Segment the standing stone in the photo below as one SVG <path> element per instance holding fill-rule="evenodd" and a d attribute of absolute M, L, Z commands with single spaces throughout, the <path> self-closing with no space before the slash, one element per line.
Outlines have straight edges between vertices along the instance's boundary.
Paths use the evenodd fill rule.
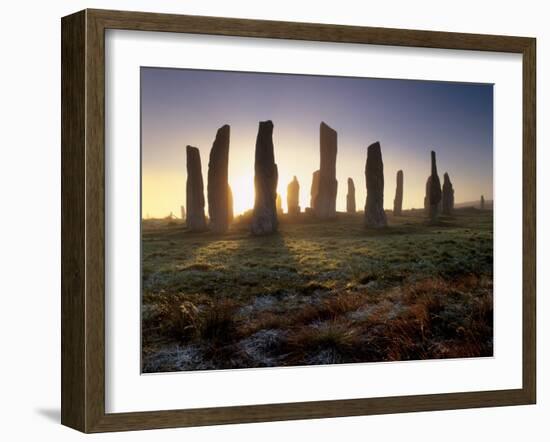
<path fill-rule="evenodd" d="M 317 198 L 319 192 L 319 188 L 320 170 L 317 170 L 313 173 L 312 178 L 312 182 L 310 194 L 310 206 L 311 210 L 315 213 L 315 206 Z"/>
<path fill-rule="evenodd" d="M 333 218 L 336 216 L 336 202 L 337 188 L 338 184 L 336 178 L 337 135 L 337 132 L 323 122 L 320 125 L 320 164 L 319 187 L 318 193 L 315 202 L 315 213 L 320 219 Z"/>
<path fill-rule="evenodd" d="M 228 162 L 229 152 L 230 130 L 229 125 L 225 125 L 218 129 L 210 154 L 208 169 L 208 181 L 207 188 L 208 204 L 210 223 L 210 229 L 215 232 L 221 233 L 227 231 L 229 218 L 228 213 Z"/>
<path fill-rule="evenodd" d="M 480 202 L 480 209 L 483 210 L 485 209 L 485 200 L 483 195 L 481 195 Z"/>
<path fill-rule="evenodd" d="M 288 184 L 287 189 L 287 211 L 290 216 L 296 216 L 300 213 L 299 198 L 299 192 L 300 188 L 299 183 L 295 175 L 292 181 Z"/>
<path fill-rule="evenodd" d="M 198 148 L 190 146 L 186 146 L 187 166 L 186 200 L 187 212 L 186 222 L 187 228 L 191 231 L 202 231 L 206 229 L 206 222 L 204 210 L 205 203 L 201 161 Z"/>
<path fill-rule="evenodd" d="M 426 183 L 425 189 L 424 206 L 424 210 L 426 215 L 429 215 L 429 197 L 431 182 L 431 176 L 429 176 Z"/>
<path fill-rule="evenodd" d="M 277 193 L 276 202 L 276 211 L 278 216 L 283 215 L 282 200 L 281 194 Z"/>
<path fill-rule="evenodd" d="M 181 218 L 184 223 L 186 218 L 186 213 L 185 208 L 182 204 L 180 207 Z"/>
<path fill-rule="evenodd" d="M 273 123 L 270 121 L 259 122 L 259 128 L 257 136 L 255 151 L 255 175 L 254 179 L 255 189 L 255 200 L 252 217 L 251 230 L 254 235 L 261 235 L 276 232 L 278 224 L 276 206 L 278 175 L 278 171 L 274 156 L 274 149 L 272 137 L 273 131 Z"/>
<path fill-rule="evenodd" d="M 352 178 L 348 178 L 347 183 L 348 187 L 346 199 L 346 209 L 347 213 L 356 213 L 356 207 L 355 188 L 354 183 Z"/>
<path fill-rule="evenodd" d="M 234 221 L 234 217 L 233 196 L 231 186 L 230 188 L 229 183 L 227 187 L 228 203 L 228 224 L 230 224 Z"/>
<path fill-rule="evenodd" d="M 387 226 L 387 221 L 385 212 L 383 207 L 384 193 L 384 187 L 383 164 L 380 143 L 378 142 L 372 144 L 368 147 L 365 171 L 367 194 L 365 209 L 365 223 L 367 227 L 383 227 Z"/>
<path fill-rule="evenodd" d="M 396 178 L 396 191 L 394 201 L 394 205 L 393 214 L 396 216 L 400 216 L 402 213 L 403 191 L 403 170 L 398 170 Z"/>
<path fill-rule="evenodd" d="M 439 177 L 437 173 L 436 159 L 436 155 L 434 151 L 431 151 L 431 174 L 429 184 L 429 216 L 431 220 L 435 220 L 438 216 L 441 209 L 441 205 L 440 205 L 442 197 L 441 186 Z"/>
<path fill-rule="evenodd" d="M 442 213 L 446 215 L 451 215 L 453 211 L 454 207 L 454 190 L 447 171 L 444 175 L 444 181 L 442 189 Z"/>

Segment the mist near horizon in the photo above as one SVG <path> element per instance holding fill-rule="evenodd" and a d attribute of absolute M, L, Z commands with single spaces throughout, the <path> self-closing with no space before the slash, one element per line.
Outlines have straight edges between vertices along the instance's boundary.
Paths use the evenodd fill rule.
<path fill-rule="evenodd" d="M 286 212 L 286 187 L 295 175 L 300 183 L 300 205 L 303 211 L 309 204 L 312 173 L 319 168 L 319 124 L 323 121 L 339 133 L 336 169 L 338 188 L 336 207 L 339 212 L 346 209 L 347 178 L 351 177 L 355 182 L 357 210 L 362 210 L 366 199 L 365 170 L 367 147 L 378 140 L 381 144 L 385 179 L 384 208 L 392 209 L 398 169 L 404 172 L 403 209 L 422 208 L 426 181 L 430 171 L 430 150 L 436 151 L 439 176 L 448 171 L 453 183 L 456 203 L 475 201 L 483 194 L 486 200 L 493 200 L 493 85 L 410 80 L 381 79 L 195 70 L 141 67 L 142 217 L 165 217 L 171 212 L 179 215 L 180 206 L 185 205 L 186 161 L 185 147 L 190 144 L 200 150 L 205 190 L 209 155 L 217 129 L 225 124 L 230 124 L 229 182 L 233 192 L 235 216 L 253 207 L 254 199 L 254 151 L 259 121 L 272 120 L 274 124 L 273 140 L 279 175 L 278 189 Z"/>

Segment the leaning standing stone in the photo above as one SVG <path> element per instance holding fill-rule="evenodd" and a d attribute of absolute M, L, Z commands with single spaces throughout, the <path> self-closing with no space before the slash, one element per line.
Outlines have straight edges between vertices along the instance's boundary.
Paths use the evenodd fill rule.
<path fill-rule="evenodd" d="M 355 188 L 354 183 L 352 178 L 348 178 L 347 182 L 348 188 L 346 198 L 346 209 L 347 213 L 356 213 L 356 207 Z"/>
<path fill-rule="evenodd" d="M 399 170 L 397 173 L 396 181 L 396 192 L 394 200 L 394 207 L 393 214 L 396 216 L 400 216 L 402 213 L 403 191 L 403 171 Z"/>
<path fill-rule="evenodd" d="M 217 132 L 210 154 L 208 169 L 208 182 L 207 186 L 208 204 L 210 223 L 210 230 L 220 233 L 228 230 L 229 218 L 228 210 L 229 206 L 228 201 L 228 167 L 230 132 L 230 125 L 223 125 Z"/>
<path fill-rule="evenodd" d="M 190 146 L 186 146 L 187 166 L 187 176 L 186 193 L 187 213 L 186 222 L 187 228 L 191 231 L 202 231 L 206 229 L 206 222 L 204 210 L 205 203 L 204 194 L 204 190 L 200 154 L 198 148 Z"/>
<path fill-rule="evenodd" d="M 451 215 L 453 211 L 454 207 L 454 190 L 448 174 L 449 173 L 444 173 L 444 181 L 442 189 L 442 213 L 446 215 Z"/>
<path fill-rule="evenodd" d="M 380 144 L 377 142 L 372 144 L 368 148 L 366 166 L 365 170 L 367 194 L 365 209 L 365 223 L 367 227 L 383 227 L 387 226 L 387 221 L 383 206 L 384 190 L 383 164 Z"/>
<path fill-rule="evenodd" d="M 273 123 L 269 121 L 260 122 L 256 143 L 255 154 L 255 175 L 254 179 L 255 189 L 255 199 L 251 227 L 252 234 L 261 235 L 276 232 L 278 224 L 276 206 L 278 175 L 278 170 L 274 158 L 274 148 L 272 139 L 273 129 Z"/>
<path fill-rule="evenodd" d="M 431 153 L 431 173 L 429 185 L 429 216 L 431 220 L 437 219 L 441 206 L 440 206 L 442 195 L 440 180 L 437 172 L 436 159 L 436 155 L 433 150 Z"/>

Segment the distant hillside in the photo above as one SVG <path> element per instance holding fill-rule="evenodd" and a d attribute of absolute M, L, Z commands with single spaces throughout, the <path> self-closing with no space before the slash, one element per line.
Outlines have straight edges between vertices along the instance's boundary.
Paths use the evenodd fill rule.
<path fill-rule="evenodd" d="M 472 201 L 457 203 L 455 203 L 454 207 L 457 208 L 474 207 L 479 209 L 480 207 L 480 200 L 476 200 L 478 201 Z M 488 209 L 492 209 L 493 207 L 493 200 L 485 200 L 485 208 Z"/>

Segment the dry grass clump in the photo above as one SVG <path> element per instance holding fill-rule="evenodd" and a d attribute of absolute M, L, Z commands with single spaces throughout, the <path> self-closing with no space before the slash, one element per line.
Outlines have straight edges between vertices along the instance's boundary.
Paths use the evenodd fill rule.
<path fill-rule="evenodd" d="M 350 327 L 350 324 L 344 321 L 331 320 L 316 326 L 307 326 L 296 329 L 287 339 L 282 347 L 282 351 L 287 354 L 286 361 L 287 365 L 314 364 L 340 363 L 353 361 L 357 360 L 358 355 L 357 350 L 361 345 L 360 336 L 354 328 Z"/>
<path fill-rule="evenodd" d="M 365 304 L 365 300 L 360 294 L 346 293 L 342 293 L 329 296 L 318 303 L 308 305 L 293 315 L 293 323 L 304 324 L 308 324 L 315 321 L 324 321 L 333 320 L 349 312 L 356 310 Z"/>
<path fill-rule="evenodd" d="M 161 335 L 170 336 L 178 341 L 185 342 L 193 340 L 204 341 L 217 346 L 233 341 L 236 337 L 236 322 L 235 315 L 238 305 L 231 300 L 223 299 L 210 304 L 200 305 L 184 300 L 177 296 L 166 296 L 160 299 L 155 321 L 158 325 L 158 330 Z M 149 322 L 149 331 L 155 328 Z"/>

